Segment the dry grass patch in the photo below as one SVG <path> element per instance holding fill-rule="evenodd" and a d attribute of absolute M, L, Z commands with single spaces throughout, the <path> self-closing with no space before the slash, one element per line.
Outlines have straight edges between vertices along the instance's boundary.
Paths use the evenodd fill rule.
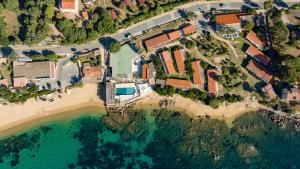
<path fill-rule="evenodd" d="M 2 14 L 4 17 L 4 21 L 6 22 L 7 34 L 10 35 L 18 35 L 20 27 L 20 23 L 18 21 L 18 14 L 12 11 L 6 10 L 5 9 L 2 13 Z"/>

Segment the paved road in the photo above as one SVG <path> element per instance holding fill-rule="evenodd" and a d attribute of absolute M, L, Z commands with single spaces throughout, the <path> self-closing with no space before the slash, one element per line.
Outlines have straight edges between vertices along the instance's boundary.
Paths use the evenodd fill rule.
<path fill-rule="evenodd" d="M 243 6 L 250 6 L 242 0 L 226 0 L 228 1 L 222 0 L 224 1 L 212 2 L 204 2 L 206 1 L 192 2 L 180 7 L 178 7 L 174 10 L 163 15 L 158 16 L 144 21 L 138 24 L 136 24 L 124 30 L 120 30 L 119 32 L 111 36 L 120 41 L 126 39 L 125 35 L 129 34 L 136 35 L 142 34 L 144 31 L 172 21 L 181 18 L 182 16 L 180 11 L 190 11 L 198 13 L 197 12 L 210 10 L 211 8 L 222 9 L 239 9 Z M 98 48 L 100 44 L 98 40 L 82 45 L 57 46 L 34 46 L 30 47 L 26 46 L 22 46 L 18 47 L 18 46 L 13 47 L 17 54 L 22 55 L 24 52 L 32 50 L 34 51 L 41 52 L 46 49 L 50 50 L 58 54 L 72 54 L 73 52 L 70 48 L 75 48 L 79 51 L 84 51 L 88 49 Z M 286 4 L 289 6 L 297 2 L 297 0 L 285 0 Z M 257 1 L 255 2 L 259 7 L 263 7 L 263 1 Z M 220 5 L 221 2 L 224 5 Z"/>

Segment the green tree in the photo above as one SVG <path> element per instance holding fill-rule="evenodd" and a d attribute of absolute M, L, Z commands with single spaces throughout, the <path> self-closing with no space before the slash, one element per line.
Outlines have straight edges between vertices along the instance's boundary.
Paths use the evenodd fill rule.
<path fill-rule="evenodd" d="M 4 0 L 2 1 L 5 8 L 9 10 L 15 11 L 19 10 L 19 0 Z"/>
<path fill-rule="evenodd" d="M 188 40 L 190 41 L 187 41 L 185 45 L 187 49 L 190 49 L 195 47 L 196 45 L 194 41 Z"/>
<path fill-rule="evenodd" d="M 106 10 L 105 9 L 99 18 L 100 18 L 100 19 L 97 26 L 98 30 L 98 32 L 100 35 L 111 34 L 115 33 L 117 30 L 118 26 L 117 22 L 114 21 L 111 17 L 108 11 Z"/>
<path fill-rule="evenodd" d="M 254 23 L 249 21 L 245 21 L 242 25 L 243 30 L 247 32 L 253 29 L 254 25 Z"/>
<path fill-rule="evenodd" d="M 268 10 L 272 8 L 273 8 L 273 0 L 268 0 L 264 2 L 264 9 Z"/>
<path fill-rule="evenodd" d="M 110 51 L 113 53 L 119 52 L 121 48 L 121 45 L 119 41 L 115 40 L 111 42 L 109 46 Z"/>

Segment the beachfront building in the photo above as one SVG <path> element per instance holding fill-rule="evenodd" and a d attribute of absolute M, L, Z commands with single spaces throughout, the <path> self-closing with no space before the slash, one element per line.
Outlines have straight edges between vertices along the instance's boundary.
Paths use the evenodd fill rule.
<path fill-rule="evenodd" d="M 205 84 L 204 79 L 205 81 L 204 75 L 204 71 L 201 66 L 200 63 L 200 62 L 198 59 L 197 61 L 193 61 L 192 63 L 193 75 L 193 81 L 194 85 L 195 85 L 203 89 L 204 87 L 204 82 Z"/>
<path fill-rule="evenodd" d="M 189 89 L 192 87 L 190 82 L 189 80 L 181 79 L 167 78 L 165 82 L 166 87 L 167 86 L 171 86 L 175 88 L 184 89 L 182 90 Z"/>
<path fill-rule="evenodd" d="M 106 90 L 105 103 L 108 107 L 113 106 L 121 106 L 132 103 L 148 95 L 153 92 L 152 88 L 146 83 L 142 84 L 132 83 L 122 83 L 110 82 L 106 82 L 105 87 Z"/>
<path fill-rule="evenodd" d="M 215 97 L 217 94 L 218 90 L 217 75 L 217 71 L 214 69 L 208 69 L 207 72 L 207 77 L 208 83 L 207 90 L 210 97 Z"/>
<path fill-rule="evenodd" d="M 116 53 L 110 53 L 109 62 L 109 66 L 111 70 L 111 77 L 115 80 L 132 80 L 134 79 L 134 75 L 139 75 L 141 74 L 141 70 L 142 64 L 140 56 L 128 45 L 123 45 L 125 46 L 122 46 L 120 51 Z"/>
<path fill-rule="evenodd" d="M 238 32 L 240 32 L 242 31 L 241 26 L 241 22 L 238 14 L 219 14 L 221 15 L 216 15 L 216 27 L 217 31 L 218 31 L 225 28 L 226 29 L 232 29 Z"/>
<path fill-rule="evenodd" d="M 264 50 L 268 47 L 267 46 L 264 40 L 259 37 L 254 31 L 250 30 L 246 37 L 246 39 L 254 45 L 260 50 Z"/>
<path fill-rule="evenodd" d="M 248 49 L 246 51 L 247 54 L 257 61 L 265 65 L 268 65 L 270 62 L 270 58 L 258 49 L 252 45 L 249 45 Z"/>
<path fill-rule="evenodd" d="M 101 80 L 102 74 L 102 70 L 99 66 L 93 67 L 91 66 L 90 62 L 86 62 L 82 64 L 82 72 L 83 78 L 82 78 L 84 82 L 99 82 L 100 78 Z"/>
<path fill-rule="evenodd" d="M 175 74 L 178 72 L 175 69 L 172 57 L 171 56 L 169 51 L 165 51 L 160 54 L 160 58 L 162 62 L 166 75 L 170 75 Z"/>
<path fill-rule="evenodd" d="M 156 72 L 153 64 L 152 62 L 150 63 L 144 63 L 142 66 L 142 72 L 141 76 L 142 80 L 146 80 L 144 81 L 148 80 L 149 84 L 151 85 L 149 86 L 154 86 L 155 84 L 155 78 Z"/>
<path fill-rule="evenodd" d="M 67 13 L 75 13 L 75 14 L 79 13 L 79 0 L 60 0 L 59 4 L 59 8 L 62 12 Z"/>
<path fill-rule="evenodd" d="M 23 62 L 15 61 L 13 64 L 13 83 L 14 87 L 22 87 L 26 86 L 29 82 L 37 82 L 41 80 L 46 80 L 55 79 L 56 77 L 56 68 L 55 63 L 50 61 L 38 62 Z"/>
<path fill-rule="evenodd" d="M 259 79 L 263 80 L 265 83 L 269 83 L 273 78 L 273 75 L 265 68 L 258 62 L 254 60 L 251 59 L 248 64 L 246 68 L 256 77 Z"/>

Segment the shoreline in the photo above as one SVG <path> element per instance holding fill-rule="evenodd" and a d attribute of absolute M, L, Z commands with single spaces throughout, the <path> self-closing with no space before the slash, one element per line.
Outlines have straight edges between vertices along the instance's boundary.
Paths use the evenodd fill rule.
<path fill-rule="evenodd" d="M 71 90 L 72 95 L 66 95 L 60 100 L 53 103 L 37 101 L 31 99 L 23 104 L 11 104 L 4 106 L 0 104 L 0 138 L 10 135 L 14 135 L 31 127 L 36 126 L 49 121 L 63 117 L 69 118 L 70 117 L 76 117 L 76 115 L 85 114 L 83 110 L 95 110 L 98 112 L 106 113 L 104 103 L 97 95 L 97 84 L 86 84 L 81 88 L 76 88 Z M 249 107 L 245 107 L 245 103 L 243 102 L 220 106 L 218 109 L 214 109 L 208 106 L 177 95 L 171 97 L 158 96 L 160 95 L 153 93 L 136 102 L 134 108 L 137 109 L 152 110 L 161 108 L 159 102 L 164 99 L 171 99 L 175 102 L 172 106 L 166 107 L 168 109 L 185 113 L 191 117 L 196 118 L 200 116 L 209 116 L 215 119 L 224 120 L 229 125 L 238 116 L 246 112 L 257 110 L 260 106 L 259 104 L 255 103 Z"/>

